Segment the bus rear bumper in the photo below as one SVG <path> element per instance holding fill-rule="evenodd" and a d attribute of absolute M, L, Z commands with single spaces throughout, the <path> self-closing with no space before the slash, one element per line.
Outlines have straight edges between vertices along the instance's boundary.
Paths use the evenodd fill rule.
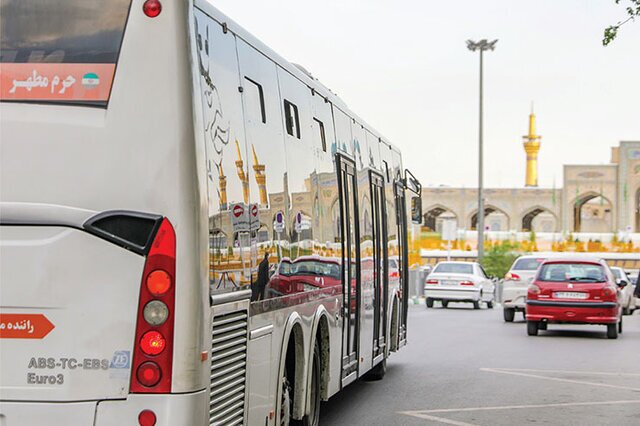
<path fill-rule="evenodd" d="M 208 393 L 204 390 L 195 393 L 175 394 L 130 394 L 126 400 L 100 401 L 97 406 L 95 426 L 128 425 L 138 424 L 138 417 L 141 411 L 150 410 L 155 413 L 157 420 L 156 425 L 204 425 L 209 424 L 209 402 Z"/>
<path fill-rule="evenodd" d="M 0 405 L 0 425 L 5 426 L 66 426 L 70 425 L 89 426 L 137 425 L 140 412 L 144 410 L 150 410 L 155 413 L 157 420 L 156 425 L 209 425 L 208 406 L 209 402 L 208 393 L 204 390 L 199 392 L 180 394 L 131 394 L 124 400 L 111 400 L 80 402 L 15 402 L 3 401 Z"/>

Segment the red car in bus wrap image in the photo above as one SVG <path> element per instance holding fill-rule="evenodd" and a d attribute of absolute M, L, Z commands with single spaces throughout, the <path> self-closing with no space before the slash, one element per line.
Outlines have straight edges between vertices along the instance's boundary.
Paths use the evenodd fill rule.
<path fill-rule="evenodd" d="M 316 257 L 318 256 L 302 256 L 292 261 L 290 258 L 283 258 L 277 266 L 276 270 L 270 279 L 267 291 L 271 297 L 302 292 L 316 289 L 334 287 L 342 285 L 340 274 L 340 264 L 338 260 Z"/>
<path fill-rule="evenodd" d="M 620 300 L 621 296 L 621 289 L 626 283 L 616 281 L 615 277 L 603 259 L 580 258 L 547 260 L 543 262 L 527 292 L 526 309 L 527 331 L 529 335 L 537 335 L 539 330 L 546 330 L 548 324 L 558 323 L 571 324 L 588 324 L 607 325 L 607 337 L 614 339 L 622 332 L 622 321 Z"/>

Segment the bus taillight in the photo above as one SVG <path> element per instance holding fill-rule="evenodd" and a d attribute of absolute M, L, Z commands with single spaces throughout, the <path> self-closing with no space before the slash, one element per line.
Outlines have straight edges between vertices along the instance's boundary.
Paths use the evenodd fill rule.
<path fill-rule="evenodd" d="M 143 11 L 145 15 L 151 18 L 153 18 L 157 17 L 160 13 L 162 9 L 162 6 L 159 0 L 147 0 L 143 5 Z"/>
<path fill-rule="evenodd" d="M 140 292 L 137 320 L 135 344 L 133 352 L 132 374 L 130 389 L 132 393 L 169 393 L 171 389 L 174 326 L 176 251 L 176 242 L 175 231 L 169 220 L 164 218 L 156 234 L 145 263 Z"/>

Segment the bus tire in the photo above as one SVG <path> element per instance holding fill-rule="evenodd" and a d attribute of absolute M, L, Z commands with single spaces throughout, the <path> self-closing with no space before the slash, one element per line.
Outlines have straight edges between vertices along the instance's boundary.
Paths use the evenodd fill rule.
<path fill-rule="evenodd" d="M 292 388 L 286 373 L 286 367 L 284 373 L 281 379 L 281 394 L 282 392 L 280 403 L 280 426 L 288 426 L 291 422 L 291 417 L 293 406 L 293 401 Z"/>
<path fill-rule="evenodd" d="M 365 380 L 374 381 L 382 380 L 386 373 L 386 358 L 385 358 L 375 366 L 368 372 L 367 372 L 365 376 Z"/>
<path fill-rule="evenodd" d="M 320 347 L 318 342 L 316 339 L 314 346 L 312 373 L 310 378 L 311 382 L 309 389 L 309 398 L 310 402 L 309 409 L 309 414 L 305 415 L 301 423 L 304 426 L 318 426 L 319 424 L 321 399 L 321 368 Z"/>

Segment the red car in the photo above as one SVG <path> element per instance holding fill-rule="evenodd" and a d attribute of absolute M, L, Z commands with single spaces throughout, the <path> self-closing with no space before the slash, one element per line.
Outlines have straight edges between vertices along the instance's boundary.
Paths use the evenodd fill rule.
<path fill-rule="evenodd" d="M 571 259 L 548 259 L 541 264 L 532 283 L 528 288 L 526 304 L 527 331 L 530 336 L 538 335 L 538 330 L 546 330 L 549 323 L 581 324 L 592 324 L 607 325 L 607 338 L 615 339 L 622 330 L 622 321 L 620 299 L 620 289 L 627 283 L 618 283 L 604 260 L 584 258 L 573 258 Z"/>

